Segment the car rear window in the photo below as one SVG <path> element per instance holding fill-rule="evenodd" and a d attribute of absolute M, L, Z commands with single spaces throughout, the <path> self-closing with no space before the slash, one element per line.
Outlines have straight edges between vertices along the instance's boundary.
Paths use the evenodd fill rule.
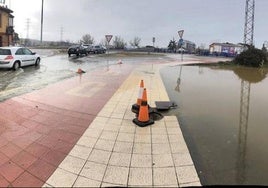
<path fill-rule="evenodd" d="M 7 49 L 0 49 L 0 55 L 11 55 L 11 50 Z"/>

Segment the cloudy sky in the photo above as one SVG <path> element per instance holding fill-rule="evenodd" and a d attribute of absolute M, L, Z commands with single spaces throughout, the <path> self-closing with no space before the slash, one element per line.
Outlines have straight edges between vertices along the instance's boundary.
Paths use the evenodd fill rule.
<path fill-rule="evenodd" d="M 243 41 L 244 22 L 245 12 L 245 4 L 246 0 L 72 0 L 44 0 L 44 27 L 43 40 L 54 40 L 59 41 L 61 37 L 65 40 L 76 42 L 85 34 L 89 34 L 94 37 L 96 44 L 105 39 L 105 34 L 110 34 L 122 37 L 127 42 L 131 41 L 135 37 L 141 38 L 141 45 L 152 45 L 152 37 L 156 38 L 155 46 L 166 47 L 171 39 L 179 40 L 178 30 L 185 30 L 183 38 L 194 42 L 199 46 L 203 44 L 207 46 L 213 42 L 227 42 L 238 43 Z M 30 19 L 29 30 L 29 38 L 40 39 L 40 30 L 41 0 L 6 0 L 6 5 L 13 10 L 15 30 L 23 38 L 27 36 L 27 19 Z M 255 17 L 255 45 L 260 48 L 264 41 L 268 40 L 268 25 L 266 20 L 268 19 L 268 0 L 256 0 Z M 61 36 L 61 30 L 63 31 Z"/>

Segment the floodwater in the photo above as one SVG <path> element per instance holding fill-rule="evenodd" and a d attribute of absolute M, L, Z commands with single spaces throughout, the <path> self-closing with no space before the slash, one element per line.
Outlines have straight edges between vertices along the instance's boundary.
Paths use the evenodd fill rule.
<path fill-rule="evenodd" d="M 80 68 L 86 72 L 89 72 L 97 70 L 110 71 L 112 66 L 117 66 L 120 60 L 123 64 L 129 63 L 134 65 L 138 63 L 154 61 L 160 59 L 165 59 L 168 58 L 160 55 L 157 56 L 153 55 L 134 56 L 120 55 L 112 55 L 108 56 L 104 55 L 92 55 L 77 57 L 76 56 L 68 57 L 68 55 L 64 53 L 60 53 L 54 50 L 40 50 L 32 49 L 36 52 L 41 55 L 41 63 L 39 67 L 32 66 L 20 68 L 18 71 L 16 71 L 5 69 L 0 69 L 0 102 L 5 100 L 25 93 L 40 89 L 48 85 L 59 81 L 65 79 L 73 77 L 79 75 L 75 72 Z"/>
<path fill-rule="evenodd" d="M 268 185 L 268 149 L 267 145 L 268 141 L 268 81 L 267 77 L 268 69 L 244 68 L 240 67 L 214 66 L 205 67 L 203 66 L 175 66 L 162 69 L 161 74 L 168 92 L 170 99 L 178 104 L 178 108 L 174 110 L 170 110 L 168 114 L 176 115 L 179 120 L 183 133 L 200 178 L 202 185 Z"/>

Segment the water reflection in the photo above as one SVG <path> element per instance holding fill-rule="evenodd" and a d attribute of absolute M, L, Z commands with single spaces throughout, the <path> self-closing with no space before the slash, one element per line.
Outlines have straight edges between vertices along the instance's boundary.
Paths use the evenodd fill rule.
<path fill-rule="evenodd" d="M 236 68 L 233 70 L 236 75 L 241 79 L 241 85 L 240 106 L 240 118 L 239 120 L 238 153 L 237 168 L 239 169 L 237 172 L 237 182 L 240 184 L 244 184 L 246 179 L 245 173 L 246 159 L 247 146 L 248 124 L 249 117 L 250 99 L 250 95 L 251 83 L 256 83 L 260 82 L 264 79 L 265 79 L 267 74 L 267 70 L 263 69 L 250 68 L 246 67 L 239 67 L 241 68 Z"/>
<path fill-rule="evenodd" d="M 250 83 L 256 83 L 260 82 L 266 78 L 268 72 L 267 69 L 262 68 L 258 68 L 242 67 L 237 67 L 233 68 L 233 71 L 241 80 L 246 81 Z"/>
<path fill-rule="evenodd" d="M 247 140 L 248 128 L 249 109 L 250 97 L 250 82 L 243 80 L 241 82 L 241 86 L 240 105 L 240 118 L 239 122 L 238 147 L 238 152 L 237 169 L 239 169 L 237 172 L 237 182 L 242 185 L 245 181 L 245 161 Z"/>
<path fill-rule="evenodd" d="M 181 76 L 182 72 L 182 67 L 184 66 L 180 66 L 180 69 L 179 76 L 177 80 L 177 86 L 175 87 L 175 91 L 180 92 Z"/>
<path fill-rule="evenodd" d="M 233 67 L 220 67 L 216 66 L 210 67 L 186 66 L 182 67 L 170 67 L 162 70 L 161 74 L 170 98 L 178 104 L 179 108 L 170 112 L 166 115 L 176 115 L 178 118 L 193 159 L 200 177 L 202 184 L 207 185 L 268 185 L 268 167 L 265 162 L 268 156 L 268 149 L 262 147 L 262 144 L 268 141 L 266 134 L 268 131 L 267 125 L 268 118 L 266 114 L 268 104 L 264 102 L 268 94 L 267 87 L 268 82 L 267 78 L 268 69 L 264 69 Z"/>

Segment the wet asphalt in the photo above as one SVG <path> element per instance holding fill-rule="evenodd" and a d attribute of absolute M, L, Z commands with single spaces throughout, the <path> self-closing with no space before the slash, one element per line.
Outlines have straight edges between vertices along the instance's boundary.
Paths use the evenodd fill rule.
<path fill-rule="evenodd" d="M 74 56 L 68 57 L 67 53 L 60 53 L 56 50 L 39 50 L 32 49 L 36 52 L 41 55 L 41 64 L 37 67 L 33 66 L 23 67 L 16 71 L 11 70 L 7 69 L 0 69 L 0 101 L 4 101 L 4 100 L 40 89 L 50 84 L 72 77 L 77 76 L 77 70 L 80 68 L 86 72 L 89 72 L 97 69 L 101 69 L 109 71 L 109 68 L 119 63 L 130 63 L 134 64 L 159 60 L 168 59 L 165 55 L 159 55 L 131 56 L 107 54 L 91 54 L 87 56 Z"/>

